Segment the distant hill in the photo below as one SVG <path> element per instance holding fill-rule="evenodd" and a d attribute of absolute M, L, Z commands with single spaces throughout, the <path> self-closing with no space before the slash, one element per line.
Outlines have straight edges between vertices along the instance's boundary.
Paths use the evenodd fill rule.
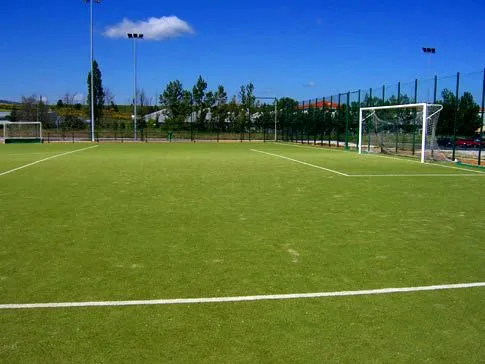
<path fill-rule="evenodd" d="M 17 102 L 15 102 L 7 100 L 0 99 L 0 104 L 17 104 Z"/>

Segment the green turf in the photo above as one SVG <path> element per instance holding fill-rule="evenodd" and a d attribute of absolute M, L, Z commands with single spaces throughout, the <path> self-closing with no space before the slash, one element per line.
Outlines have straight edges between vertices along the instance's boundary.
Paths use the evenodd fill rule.
<path fill-rule="evenodd" d="M 484 224 L 482 202 L 485 177 L 472 170 L 447 168 L 369 155 L 269 143 L 173 144 L 103 144 L 96 148 L 54 158 L 1 176 L 2 172 L 54 155 L 90 146 L 82 144 L 0 145 L 0 219 L 2 223 L 0 254 L 0 303 L 15 303 L 203 297 L 352 290 L 485 281 Z M 326 298 L 276 302 L 236 303 L 149 307 L 0 310 L 0 356 L 4 362 L 166 362 L 301 362 L 344 361 L 400 362 L 419 361 L 479 362 L 484 356 L 484 288 L 455 291 L 399 294 L 386 296 Z M 347 177 L 250 150 L 256 149 L 352 175 L 402 174 L 437 174 L 417 177 Z M 441 174 L 466 174 L 470 176 L 437 176 Z"/>

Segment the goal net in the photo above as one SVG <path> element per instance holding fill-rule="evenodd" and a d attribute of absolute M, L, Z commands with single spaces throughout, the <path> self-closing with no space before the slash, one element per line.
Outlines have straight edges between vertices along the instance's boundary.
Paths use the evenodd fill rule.
<path fill-rule="evenodd" d="M 42 126 L 41 122 L 5 122 L 1 124 L 0 123 L 1 133 L 4 143 L 38 143 L 42 142 Z"/>
<path fill-rule="evenodd" d="M 366 152 L 374 152 L 419 158 L 423 164 L 426 161 L 450 161 L 448 153 L 439 148 L 436 136 L 436 129 L 442 105 L 421 103 L 414 104 L 373 107 L 364 107 L 360 109 L 359 122 L 359 137 L 358 148 L 359 154 Z"/>

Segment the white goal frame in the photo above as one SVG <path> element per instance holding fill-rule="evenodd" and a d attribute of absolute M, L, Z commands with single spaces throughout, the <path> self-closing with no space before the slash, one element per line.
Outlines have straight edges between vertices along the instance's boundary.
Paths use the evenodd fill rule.
<path fill-rule="evenodd" d="M 358 150 L 358 154 L 362 154 L 363 125 L 363 122 L 370 117 L 374 115 L 376 110 L 395 109 L 411 109 L 413 108 L 419 111 L 422 111 L 422 130 L 421 153 L 421 163 L 425 163 L 426 142 L 426 138 L 428 130 L 428 119 L 440 112 L 442 110 L 443 106 L 439 104 L 415 103 L 413 104 L 394 105 L 388 106 L 361 107 L 359 111 L 359 131 Z M 438 110 L 428 116 L 428 106 L 433 106 L 438 107 Z M 363 111 L 373 111 L 363 119 Z"/>
<path fill-rule="evenodd" d="M 0 123 L 3 127 L 3 133 L 2 137 L 4 142 L 8 139 L 16 139 L 23 140 L 34 139 L 38 139 L 42 142 L 43 139 L 42 134 L 42 122 L 32 121 L 33 122 L 24 121 L 18 122 L 2 121 Z M 39 129 L 39 136 L 38 138 L 28 137 L 23 137 L 21 136 L 17 137 L 13 136 L 9 136 L 7 132 L 7 126 L 10 125 L 38 125 Z"/>

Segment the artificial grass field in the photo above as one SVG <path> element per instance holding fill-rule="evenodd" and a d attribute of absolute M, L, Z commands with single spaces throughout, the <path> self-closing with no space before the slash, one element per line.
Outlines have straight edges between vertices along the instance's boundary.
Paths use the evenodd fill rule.
<path fill-rule="evenodd" d="M 276 143 L 192 144 L 102 144 L 92 149 L 90 144 L 0 145 L 0 304 L 52 302 L 106 301 L 237 296 L 355 290 L 449 284 L 485 281 L 485 226 L 483 202 L 485 179 L 483 171 L 424 165 L 408 160 Z M 485 288 L 477 288 L 367 296 L 298 299 L 292 300 L 119 307 L 83 307 L 0 310 L 0 362 L 304 362 L 481 362 L 485 356 Z M 10 170 L 44 159 L 47 160 L 4 174 Z"/>

